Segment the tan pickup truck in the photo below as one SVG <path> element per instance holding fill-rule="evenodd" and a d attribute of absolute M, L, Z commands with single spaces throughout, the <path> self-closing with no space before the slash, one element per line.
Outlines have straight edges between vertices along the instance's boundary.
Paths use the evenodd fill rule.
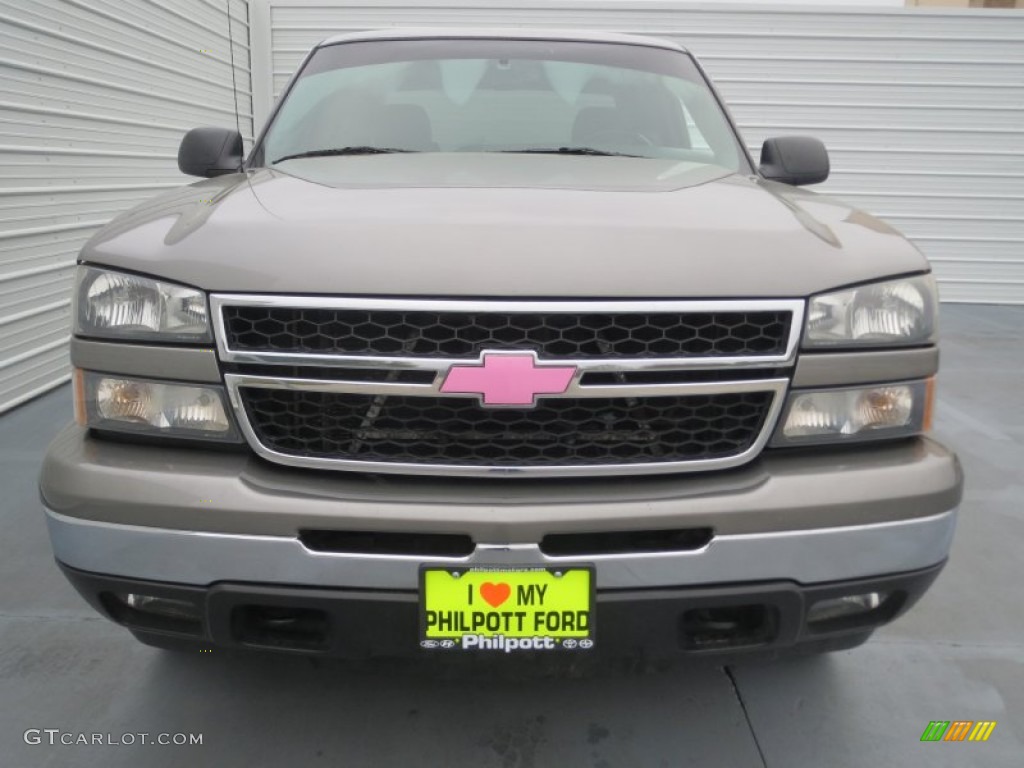
<path fill-rule="evenodd" d="M 796 188 L 828 177 L 828 153 L 805 136 L 769 139 L 755 166 L 721 100 L 692 55 L 669 41 L 608 34 L 475 30 L 391 30 L 326 39 L 305 57 L 247 158 L 235 131 L 201 127 L 186 134 L 178 157 L 182 171 L 207 178 L 160 196 L 112 220 L 81 251 L 72 346 L 76 418 L 50 447 L 39 483 L 55 555 L 70 581 L 101 612 L 152 645 L 177 648 L 244 647 L 340 656 L 648 653 L 686 655 L 823 651 L 854 646 L 911 606 L 937 576 L 949 553 L 963 481 L 955 455 L 927 436 L 935 395 L 937 294 L 925 257 L 891 227 L 836 200 Z"/>

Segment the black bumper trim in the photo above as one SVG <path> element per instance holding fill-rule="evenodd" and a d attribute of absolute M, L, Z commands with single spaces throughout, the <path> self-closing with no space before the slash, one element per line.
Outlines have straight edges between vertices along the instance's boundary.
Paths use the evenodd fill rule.
<path fill-rule="evenodd" d="M 596 650 L 607 654 L 663 657 L 743 655 L 842 646 L 843 638 L 860 639 L 908 610 L 925 592 L 943 568 L 944 561 L 926 569 L 871 578 L 807 585 L 783 581 L 692 587 L 598 591 L 596 599 L 597 623 Z M 461 651 L 421 650 L 418 645 L 418 594 L 414 591 L 333 589 L 222 582 L 205 587 L 128 579 L 80 571 L 57 562 L 70 582 L 96 610 L 139 635 L 195 643 L 197 647 L 251 648 L 356 659 L 380 656 L 405 656 L 422 653 L 467 655 Z M 114 595 L 132 592 L 194 603 L 201 619 L 196 622 L 176 622 L 111 608 Z M 807 608 L 818 600 L 871 592 L 887 593 L 889 597 L 877 610 L 814 627 L 806 623 Z M 255 634 L 240 623 L 252 605 L 272 616 L 275 609 L 316 620 L 297 622 L 294 634 Z M 694 632 L 695 623 L 714 627 L 715 616 L 740 616 L 735 632 Z"/>

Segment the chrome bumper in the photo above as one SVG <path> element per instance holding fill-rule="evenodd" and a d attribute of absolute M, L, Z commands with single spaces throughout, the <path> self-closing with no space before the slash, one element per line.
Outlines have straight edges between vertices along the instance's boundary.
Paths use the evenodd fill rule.
<path fill-rule="evenodd" d="M 561 558 L 544 555 L 536 544 L 478 543 L 471 556 L 456 558 L 429 558 L 430 563 L 458 565 L 554 565 L 578 562 L 596 563 L 598 589 L 623 589 L 751 582 L 782 579 L 811 584 L 912 571 L 941 563 L 949 553 L 956 521 L 956 509 L 936 515 L 883 523 L 789 531 L 715 536 L 707 546 L 696 551 Z M 196 532 L 91 521 L 67 516 L 47 509 L 46 516 L 55 555 L 65 565 L 88 572 L 189 585 L 207 585 L 221 581 L 303 586 L 408 590 L 417 590 L 421 557 L 339 554 L 310 551 L 296 537 Z"/>

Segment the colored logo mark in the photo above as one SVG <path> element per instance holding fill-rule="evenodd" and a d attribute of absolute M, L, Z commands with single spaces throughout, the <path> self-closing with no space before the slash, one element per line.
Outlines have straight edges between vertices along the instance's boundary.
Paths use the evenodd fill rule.
<path fill-rule="evenodd" d="M 484 353 L 480 365 L 453 365 L 440 389 L 442 393 L 475 394 L 482 396 L 483 406 L 533 406 L 537 396 L 545 394 L 560 394 L 565 392 L 577 370 L 575 366 L 538 365 L 534 353 Z"/>
<path fill-rule="evenodd" d="M 919 740 L 923 742 L 950 741 L 987 741 L 997 725 L 997 721 L 930 721 Z"/>

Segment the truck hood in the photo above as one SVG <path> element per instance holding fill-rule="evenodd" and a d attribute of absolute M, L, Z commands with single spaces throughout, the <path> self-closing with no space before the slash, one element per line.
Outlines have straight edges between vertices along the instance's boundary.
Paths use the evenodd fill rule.
<path fill-rule="evenodd" d="M 120 216 L 99 231 L 83 248 L 81 260 L 158 276 L 213 291 L 348 295 L 518 297 L 800 297 L 856 282 L 927 270 L 926 260 L 898 232 L 876 219 L 829 197 L 730 173 L 714 166 L 646 159 L 545 155 L 413 154 L 306 159 L 199 182 L 168 192 Z"/>

